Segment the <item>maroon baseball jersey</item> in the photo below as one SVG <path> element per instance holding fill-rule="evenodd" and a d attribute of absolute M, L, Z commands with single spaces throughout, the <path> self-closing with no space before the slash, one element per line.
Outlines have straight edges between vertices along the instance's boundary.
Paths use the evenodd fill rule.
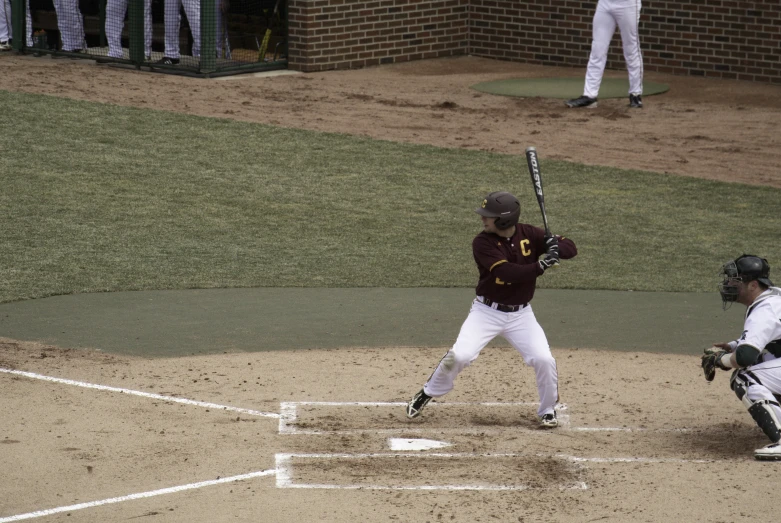
<path fill-rule="evenodd" d="M 505 238 L 493 233 L 482 232 L 473 239 L 473 254 L 479 270 L 479 281 L 476 288 L 476 294 L 505 305 L 517 305 L 529 303 L 534 295 L 537 277 L 544 272 L 536 261 L 545 253 L 544 230 L 527 224 L 518 223 L 513 237 Z M 573 240 L 558 236 L 560 259 L 572 259 L 578 252 Z"/>

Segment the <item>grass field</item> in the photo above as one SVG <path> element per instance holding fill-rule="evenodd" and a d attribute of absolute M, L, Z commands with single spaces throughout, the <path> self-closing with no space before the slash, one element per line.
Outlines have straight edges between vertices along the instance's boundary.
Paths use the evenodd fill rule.
<path fill-rule="evenodd" d="M 480 229 L 479 217 L 473 211 L 488 191 L 509 190 L 522 201 L 522 221 L 539 225 L 541 220 L 521 150 L 518 156 L 402 144 L 238 122 L 0 91 L 0 102 L 7 116 L 0 120 L 0 302 L 79 292 L 225 287 L 471 287 L 476 274 L 470 250 L 471 239 Z M 580 256 L 540 280 L 540 287 L 655 291 L 713 291 L 720 264 L 744 252 L 763 255 L 777 268 L 781 262 L 781 190 L 545 160 L 541 157 L 549 219 L 553 232 L 573 238 Z"/>

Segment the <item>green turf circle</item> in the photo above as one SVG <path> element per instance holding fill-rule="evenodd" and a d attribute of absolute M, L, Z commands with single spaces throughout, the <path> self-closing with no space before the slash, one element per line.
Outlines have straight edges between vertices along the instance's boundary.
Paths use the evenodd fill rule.
<path fill-rule="evenodd" d="M 578 97 L 583 93 L 584 80 L 582 77 L 552 78 L 518 78 L 481 82 L 470 87 L 476 90 L 485 93 L 507 96 L 522 97 L 537 97 L 567 99 Z M 624 78 L 603 78 L 598 98 L 623 98 L 628 96 L 628 80 Z M 643 86 L 643 95 L 648 96 L 663 93 L 669 90 L 669 84 L 644 81 Z"/>

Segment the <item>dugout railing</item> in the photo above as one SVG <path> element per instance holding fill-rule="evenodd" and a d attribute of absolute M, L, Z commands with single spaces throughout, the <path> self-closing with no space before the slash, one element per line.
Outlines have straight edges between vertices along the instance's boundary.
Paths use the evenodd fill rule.
<path fill-rule="evenodd" d="M 25 35 L 11 40 L 13 50 L 28 54 L 49 55 L 57 58 L 87 59 L 165 72 L 201 76 L 213 76 L 287 68 L 287 0 L 12 0 L 12 35 Z"/>

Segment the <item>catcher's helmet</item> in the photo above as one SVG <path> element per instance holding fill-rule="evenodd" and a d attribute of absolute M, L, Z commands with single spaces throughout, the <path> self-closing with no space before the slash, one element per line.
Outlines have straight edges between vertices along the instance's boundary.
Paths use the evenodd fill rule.
<path fill-rule="evenodd" d="M 520 204 L 517 198 L 508 192 L 503 192 L 499 191 L 488 194 L 483 201 L 480 208 L 475 209 L 475 212 L 483 216 L 491 218 L 496 218 L 495 224 L 498 229 L 507 229 L 517 224 L 520 216 Z"/>
<path fill-rule="evenodd" d="M 739 257 L 723 265 L 720 273 L 723 277 L 722 281 L 719 285 L 719 291 L 721 295 L 725 310 L 728 306 L 728 303 L 737 301 L 738 295 L 737 282 L 747 283 L 755 280 L 767 287 L 774 286 L 769 277 L 770 268 L 766 259 L 752 255 L 744 254 Z"/>

